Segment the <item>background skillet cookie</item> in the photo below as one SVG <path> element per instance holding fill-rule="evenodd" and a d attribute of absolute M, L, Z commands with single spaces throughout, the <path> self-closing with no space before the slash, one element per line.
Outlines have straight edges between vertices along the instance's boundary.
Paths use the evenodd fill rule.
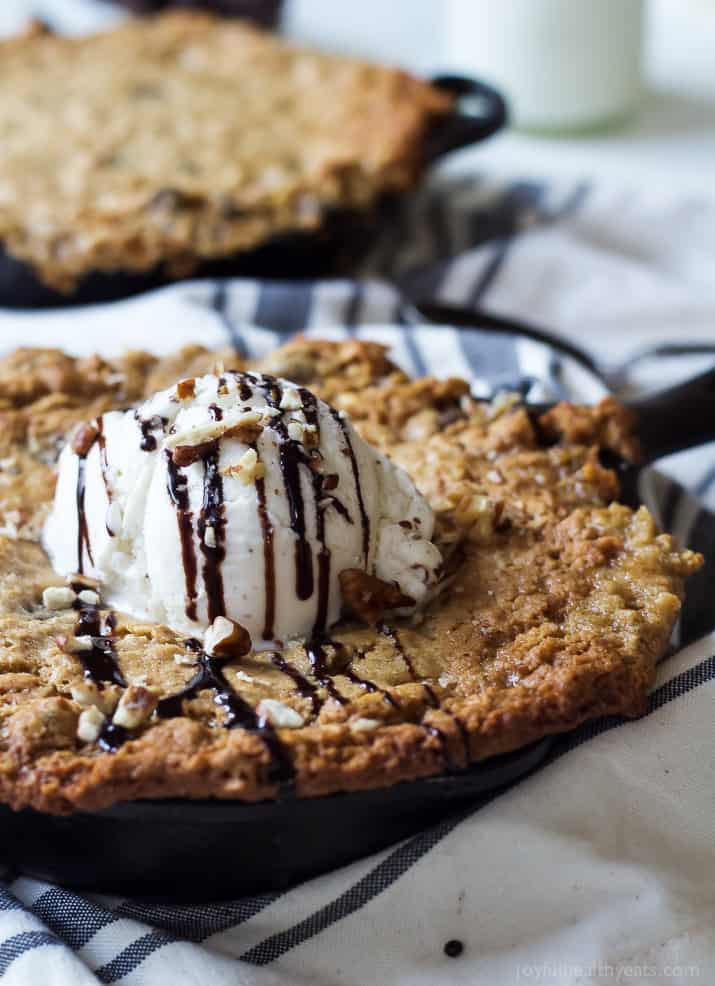
<path fill-rule="evenodd" d="M 115 406 L 125 406 L 180 378 L 210 372 L 218 357 L 197 348 L 163 361 L 138 353 L 119 361 L 75 360 L 56 351 L 20 351 L 0 364 L 0 379 L 8 382 L 2 433 L 0 628 L 0 795 L 5 802 L 60 814 L 138 798 L 211 797 L 252 801 L 276 797 L 288 782 L 300 797 L 380 787 L 465 766 L 606 713 L 638 714 L 680 607 L 684 578 L 702 563 L 698 554 L 677 551 L 669 536 L 659 534 L 649 513 L 617 505 L 617 476 L 599 462 L 599 447 L 627 453 L 634 449 L 626 411 L 609 401 L 592 410 L 565 406 L 542 419 L 538 435 L 525 410 L 506 401 L 490 406 L 471 402 L 464 381 L 411 380 L 391 365 L 382 347 L 362 342 L 327 343 L 298 340 L 278 351 L 259 369 L 293 379 L 350 413 L 360 433 L 406 468 L 437 512 L 437 535 L 451 574 L 449 590 L 436 598 L 418 621 L 393 620 L 376 627 L 343 621 L 318 650 L 299 642 L 275 652 L 255 653 L 211 667 L 171 629 L 109 613 L 89 595 L 56 609 L 45 589 L 66 588 L 35 539 L 49 504 L 58 438 L 73 424 Z M 118 703 L 137 720 L 102 746 L 82 728 L 81 716 L 98 702 L 108 709 Z M 81 654 L 71 642 L 89 633 L 107 660 L 98 681 L 87 681 Z M 268 729 L 254 711 L 268 699 L 275 714 Z M 190 684 L 184 699 L 171 699 Z"/>
<path fill-rule="evenodd" d="M 503 123 L 505 111 L 500 96 L 479 83 L 447 77 L 432 85 L 394 69 L 292 47 L 272 35 L 242 23 L 186 11 L 130 21 L 112 32 L 87 38 L 61 38 L 39 30 L 0 45 L 0 246 L 0 303 L 29 306 L 120 297 L 164 281 L 198 273 L 312 277 L 340 266 L 342 254 L 360 252 L 382 206 L 414 185 L 426 164 L 441 153 L 488 136 Z M 482 116 L 459 112 L 460 93 L 477 95 L 486 109 Z"/>

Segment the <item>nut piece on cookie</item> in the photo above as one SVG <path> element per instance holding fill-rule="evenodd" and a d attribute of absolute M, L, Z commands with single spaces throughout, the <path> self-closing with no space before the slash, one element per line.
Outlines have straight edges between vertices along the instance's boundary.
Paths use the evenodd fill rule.
<path fill-rule="evenodd" d="M 86 680 L 82 680 L 72 685 L 70 691 L 74 701 L 84 708 L 95 706 L 102 709 L 103 704 L 100 690 L 94 682 Z"/>
<path fill-rule="evenodd" d="M 86 605 L 93 606 L 99 605 L 100 597 L 98 593 L 91 589 L 83 589 L 77 594 L 77 598 Z"/>
<path fill-rule="evenodd" d="M 87 708 L 95 706 L 106 715 L 110 715 L 117 704 L 118 698 L 118 686 L 105 686 L 101 691 L 93 681 L 84 679 L 72 685 L 70 691 L 73 700 L 82 708 Z"/>
<path fill-rule="evenodd" d="M 349 727 L 352 732 L 371 732 L 377 729 L 382 723 L 378 720 L 364 717 L 359 717 L 350 721 Z"/>
<path fill-rule="evenodd" d="M 42 597 L 42 601 L 43 605 L 46 609 L 56 611 L 70 608 L 75 601 L 76 597 L 75 591 L 68 587 L 60 586 L 49 586 L 43 590 Z"/>
<path fill-rule="evenodd" d="M 204 650 L 208 655 L 218 657 L 237 658 L 248 654 L 252 648 L 252 641 L 249 633 L 242 625 L 226 617 L 218 616 L 204 634 Z"/>
<path fill-rule="evenodd" d="M 130 685 L 122 695 L 119 701 L 112 720 L 115 725 L 131 729 L 135 728 L 150 716 L 156 707 L 158 699 L 155 693 L 140 685 Z"/>
<path fill-rule="evenodd" d="M 415 600 L 402 592 L 397 584 L 386 582 L 359 569 L 345 569 L 338 574 L 344 604 L 353 614 L 368 625 L 373 625 L 379 622 L 385 611 L 415 605 Z"/>
<path fill-rule="evenodd" d="M 257 707 L 257 711 L 260 717 L 268 719 L 272 725 L 278 728 L 298 728 L 304 725 L 304 719 L 295 709 L 277 700 L 265 698 L 260 701 Z"/>
<path fill-rule="evenodd" d="M 97 706 L 92 705 L 82 711 L 78 719 L 77 732 L 77 738 L 86 743 L 92 743 L 97 740 L 106 722 L 106 717 Z"/>

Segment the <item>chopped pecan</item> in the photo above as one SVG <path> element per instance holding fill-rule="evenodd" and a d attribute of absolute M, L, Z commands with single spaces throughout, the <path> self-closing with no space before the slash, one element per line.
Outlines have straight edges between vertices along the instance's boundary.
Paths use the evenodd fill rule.
<path fill-rule="evenodd" d="M 266 475 L 266 469 L 265 464 L 259 461 L 255 448 L 249 448 L 241 457 L 238 462 L 222 470 L 223 475 L 235 477 L 245 485 L 250 485 Z"/>
<path fill-rule="evenodd" d="M 250 634 L 242 625 L 226 617 L 218 616 L 204 634 L 204 649 L 209 655 L 219 657 L 231 657 L 236 658 L 244 656 L 252 650 L 252 643 Z"/>
<path fill-rule="evenodd" d="M 181 379 L 177 384 L 176 389 L 177 396 L 181 401 L 195 397 L 195 378 Z"/>
<path fill-rule="evenodd" d="M 227 428 L 224 433 L 224 437 L 229 438 L 233 438 L 245 444 L 252 444 L 256 441 L 263 431 L 263 427 L 257 417 L 255 419 L 241 420 L 236 424 Z"/>
<path fill-rule="evenodd" d="M 122 695 L 119 701 L 112 720 L 114 724 L 130 729 L 136 728 L 151 715 L 157 704 L 158 699 L 156 694 L 143 686 L 131 684 Z"/>
<path fill-rule="evenodd" d="M 214 450 L 217 442 L 213 440 L 194 445 L 180 445 L 175 448 L 173 454 L 173 461 L 176 466 L 181 467 L 187 466 L 208 457 Z"/>
<path fill-rule="evenodd" d="M 345 569 L 339 573 L 339 580 L 345 605 L 355 616 L 371 626 L 379 622 L 385 611 L 414 605 L 415 600 L 404 594 L 396 583 L 388 583 L 359 569 Z"/>

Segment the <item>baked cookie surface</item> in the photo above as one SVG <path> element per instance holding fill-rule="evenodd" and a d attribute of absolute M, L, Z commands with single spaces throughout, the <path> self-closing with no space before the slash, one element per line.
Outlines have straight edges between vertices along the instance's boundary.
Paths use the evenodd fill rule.
<path fill-rule="evenodd" d="M 231 257 L 289 233 L 317 229 L 331 210 L 368 210 L 383 194 L 411 187 L 421 171 L 424 140 L 433 121 L 451 110 L 452 98 L 400 71 L 292 47 L 275 37 L 241 23 L 190 12 L 175 12 L 128 22 L 111 32 L 86 38 L 67 38 L 39 32 L 0 44 L 0 241 L 10 257 L 29 265 L 46 286 L 68 293 L 91 272 L 145 272 L 161 268 L 167 277 L 185 276 L 203 262 Z"/>
<path fill-rule="evenodd" d="M 180 379 L 242 366 L 231 353 L 211 353 L 196 347 L 162 360 L 137 352 L 118 360 L 74 359 L 54 350 L 21 350 L 0 362 L 0 525 L 0 799 L 57 813 L 98 808 L 127 799 L 173 797 L 255 800 L 274 798 L 289 784 L 302 797 L 383 786 L 466 766 L 603 714 L 642 713 L 657 661 L 666 648 L 682 600 L 684 579 L 702 563 L 698 554 L 678 550 L 669 535 L 659 533 L 649 512 L 619 505 L 617 476 L 600 462 L 602 448 L 630 455 L 635 449 L 627 413 L 610 400 L 592 409 L 561 405 L 535 423 L 518 403 L 475 403 L 463 381 L 411 380 L 391 364 L 382 346 L 356 341 L 334 343 L 297 339 L 250 368 L 292 379 L 348 413 L 360 434 L 406 469 L 437 514 L 436 540 L 445 558 L 445 580 L 437 596 L 413 618 L 344 619 L 324 638 L 213 663 L 195 643 L 163 625 L 139 622 L 103 606 L 100 587 L 74 579 L 72 587 L 53 571 L 38 539 L 53 496 L 55 458 L 68 430 L 112 408 L 129 406 Z M 92 733 L 93 709 L 118 726 Z M 91 652 L 77 650 L 77 636 L 94 640 Z"/>

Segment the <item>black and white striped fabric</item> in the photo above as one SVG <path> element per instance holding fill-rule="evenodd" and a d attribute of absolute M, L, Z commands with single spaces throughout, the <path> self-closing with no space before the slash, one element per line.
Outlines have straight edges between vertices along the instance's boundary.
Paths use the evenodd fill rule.
<path fill-rule="evenodd" d="M 662 662 L 647 716 L 635 723 L 612 719 L 591 724 L 558 741 L 545 767 L 506 792 L 495 793 L 392 849 L 291 890 L 207 906 L 165 906 L 82 895 L 7 872 L 0 893 L 0 974 L 11 984 L 257 984 L 408 984 L 541 982 L 583 986 L 638 976 L 650 984 L 715 980 L 715 892 L 708 875 L 715 829 L 712 726 L 715 633 L 693 642 L 685 635 L 678 654 Z M 398 362 L 412 373 L 468 376 L 479 396 L 516 388 L 531 400 L 597 399 L 606 392 L 602 379 L 562 352 L 524 337 L 412 324 L 411 299 L 430 297 L 534 321 L 586 348 L 625 393 L 661 386 L 710 365 L 707 353 L 692 359 L 628 358 L 664 341 L 715 342 L 715 292 L 710 281 L 715 255 L 715 204 L 574 183 L 500 182 L 473 177 L 434 184 L 396 220 L 370 259 L 364 280 L 315 283 L 191 282 L 113 305 L 40 314 L 0 312 L 0 347 L 60 344 L 71 351 L 113 354 L 132 346 L 166 353 L 189 341 L 217 347 L 229 341 L 244 355 L 260 356 L 295 331 L 331 338 L 353 336 L 386 342 Z M 715 449 L 708 447 L 665 462 L 682 486 L 656 471 L 643 474 L 642 495 L 666 527 L 697 547 L 715 546 L 715 521 L 683 485 L 713 500 Z M 447 956 L 443 945 L 452 938 L 465 944 L 459 957 Z M 708 619 L 682 625 L 707 629 Z"/>

